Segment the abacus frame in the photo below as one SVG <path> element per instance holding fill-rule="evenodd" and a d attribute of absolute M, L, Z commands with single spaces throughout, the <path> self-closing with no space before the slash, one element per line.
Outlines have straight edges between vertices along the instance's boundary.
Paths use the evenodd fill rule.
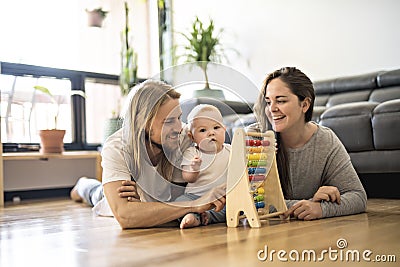
<path fill-rule="evenodd" d="M 264 133 L 256 132 L 245 132 L 243 128 L 238 128 L 234 133 L 232 141 L 232 147 L 228 165 L 227 180 L 226 211 L 226 219 L 228 227 L 238 227 L 240 218 L 246 218 L 251 227 L 256 228 L 261 227 L 261 220 L 263 220 L 281 215 L 287 210 L 282 191 L 276 163 L 275 146 L 276 142 L 274 132 L 269 130 Z M 252 196 L 249 191 L 250 185 L 247 169 L 246 142 L 246 136 L 259 137 L 269 141 L 269 145 L 266 149 L 268 163 L 263 185 L 264 191 L 264 197 L 265 207 L 264 212 L 260 213 L 256 208 Z M 277 211 L 269 214 L 269 205 L 274 206 Z M 241 211 L 245 215 L 240 215 Z"/>

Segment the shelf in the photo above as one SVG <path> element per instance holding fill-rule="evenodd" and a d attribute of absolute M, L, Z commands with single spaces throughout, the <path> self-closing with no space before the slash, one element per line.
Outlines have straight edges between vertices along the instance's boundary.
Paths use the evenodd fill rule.
<path fill-rule="evenodd" d="M 97 151 L 66 151 L 61 153 L 48 153 L 46 154 L 38 152 L 24 152 L 14 153 L 16 152 L 8 153 L 0 153 L 0 165 L 1 169 L 0 178 L 0 209 L 4 204 L 4 188 L 3 161 L 22 161 L 26 160 L 31 161 L 47 161 L 51 159 L 63 160 L 90 159 L 94 159 L 95 163 L 95 168 L 96 178 L 101 181 L 102 174 L 101 159 L 101 153 Z"/>
<path fill-rule="evenodd" d="M 31 159 L 46 160 L 51 158 L 62 159 L 66 159 L 93 158 L 98 159 L 102 158 L 100 152 L 96 151 L 65 151 L 67 152 L 57 153 L 49 153 L 45 154 L 38 152 L 30 152 L 8 153 L 3 153 L 3 160 L 33 160 Z"/>

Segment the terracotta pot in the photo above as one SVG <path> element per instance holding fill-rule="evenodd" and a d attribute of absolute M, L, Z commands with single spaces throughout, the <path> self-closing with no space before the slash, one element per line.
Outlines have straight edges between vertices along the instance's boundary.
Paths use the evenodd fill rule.
<path fill-rule="evenodd" d="M 88 26 L 93 27 L 102 27 L 104 19 L 104 15 L 103 17 L 99 12 L 95 11 L 87 11 L 88 17 Z"/>
<path fill-rule="evenodd" d="M 41 139 L 40 148 L 40 152 L 43 153 L 62 153 L 64 150 L 63 143 L 63 139 L 65 135 L 66 130 L 60 130 L 54 129 L 52 130 L 41 130 L 39 131 L 39 135 Z"/>

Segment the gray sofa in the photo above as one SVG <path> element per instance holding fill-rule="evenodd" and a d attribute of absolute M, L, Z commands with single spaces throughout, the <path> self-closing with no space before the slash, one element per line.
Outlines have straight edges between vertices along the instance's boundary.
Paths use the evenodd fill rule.
<path fill-rule="evenodd" d="M 360 177 L 369 197 L 400 198 L 400 191 L 393 184 L 400 179 L 400 68 L 399 70 L 383 71 L 361 75 L 344 77 L 314 82 L 316 97 L 313 119 L 319 123 L 332 129 L 340 139 L 346 148 L 351 158 L 353 164 Z"/>
<path fill-rule="evenodd" d="M 314 106 L 313 120 L 322 125 L 329 127 L 335 132 L 346 148 L 351 158 L 353 164 L 367 192 L 368 197 L 400 198 L 400 191 L 393 185 L 400 180 L 400 68 L 399 70 L 383 71 L 354 76 L 343 77 L 313 82 L 316 94 L 316 100 Z M 213 104 L 220 108 L 224 117 L 227 128 L 227 141 L 230 142 L 230 137 L 236 128 L 246 126 L 255 122 L 251 104 L 232 102 L 222 102 L 217 100 L 204 98 L 206 99 L 192 99 L 182 105 L 184 122 L 188 112 L 197 104 L 204 103 Z"/>

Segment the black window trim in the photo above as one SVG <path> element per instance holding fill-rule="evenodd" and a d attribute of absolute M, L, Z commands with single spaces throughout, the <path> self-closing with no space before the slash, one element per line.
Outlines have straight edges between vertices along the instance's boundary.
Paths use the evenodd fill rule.
<path fill-rule="evenodd" d="M 6 62 L 0 62 L 0 74 L 19 76 L 46 77 L 54 77 L 60 79 L 66 78 L 70 80 L 72 90 L 81 90 L 85 93 L 85 80 L 88 78 L 106 82 L 107 81 L 113 83 L 118 84 L 119 76 L 115 75 L 98 73 L 63 69 L 31 65 Z M 97 150 L 102 144 L 88 144 L 86 140 L 86 124 L 85 99 L 72 94 L 72 143 L 64 143 L 65 150 Z M 26 145 L 39 145 L 32 143 L 27 144 L 3 143 L 3 152 L 15 152 L 30 151 L 26 147 Z"/>

